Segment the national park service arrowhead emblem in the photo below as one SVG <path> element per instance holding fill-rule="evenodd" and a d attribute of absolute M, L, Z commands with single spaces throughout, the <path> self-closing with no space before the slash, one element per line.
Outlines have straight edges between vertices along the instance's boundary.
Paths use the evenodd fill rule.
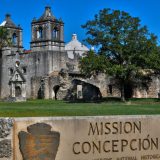
<path fill-rule="evenodd" d="M 37 124 L 30 125 L 27 129 L 28 132 L 20 131 L 18 135 L 19 139 L 20 149 L 23 159 L 24 160 L 55 160 L 59 145 L 60 139 L 60 133 L 55 131 L 51 131 L 51 126 L 47 124 L 43 123 L 35 123 Z"/>

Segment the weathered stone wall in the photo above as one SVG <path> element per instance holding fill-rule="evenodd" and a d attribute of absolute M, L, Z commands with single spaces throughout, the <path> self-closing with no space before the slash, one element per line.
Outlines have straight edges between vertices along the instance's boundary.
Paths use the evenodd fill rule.
<path fill-rule="evenodd" d="M 0 160 L 13 160 L 13 144 L 14 146 L 13 142 L 14 144 L 13 137 L 13 126 L 14 120 L 9 118 L 0 118 Z"/>
<path fill-rule="evenodd" d="M 78 57 L 76 57 L 72 62 L 67 56 L 66 52 L 50 51 L 42 51 L 32 52 L 28 54 L 18 54 L 10 48 L 6 48 L 2 53 L 1 66 L 1 98 L 3 99 L 10 96 L 10 92 L 11 87 L 9 85 L 9 80 L 12 78 L 13 74 L 10 74 L 9 71 L 12 68 L 14 72 L 16 69 L 15 64 L 17 60 L 20 61 L 19 70 L 23 72 L 23 68 L 26 68 L 26 73 L 22 73 L 24 77 L 26 81 L 26 98 L 37 98 L 37 91 L 40 86 L 40 80 L 34 81 L 34 77 L 39 77 L 38 80 L 45 76 L 45 89 L 44 98 L 47 99 L 55 97 L 53 90 L 53 87 L 60 84 L 58 76 L 52 76 L 51 74 L 54 72 L 59 72 L 63 68 L 69 70 L 71 73 L 78 70 Z M 80 77 L 71 77 L 71 81 L 77 79 L 92 85 L 96 87 L 100 90 L 102 97 L 120 97 L 120 91 L 114 79 L 104 74 L 98 74 L 90 78 Z M 133 87 L 133 97 L 140 98 L 158 98 L 160 95 L 160 81 L 158 76 L 156 77 L 153 76 L 151 82 L 146 83 L 146 88 L 143 86 L 138 84 Z M 112 86 L 112 92 L 110 91 Z M 66 90 L 66 94 L 68 93 Z"/>
<path fill-rule="evenodd" d="M 9 72 L 9 71 L 12 67 L 13 71 L 14 72 L 16 69 L 15 70 L 16 62 L 18 58 L 16 54 L 17 53 L 12 51 L 16 48 L 10 49 L 12 48 L 4 48 L 3 52 L 2 53 L 2 62 L 1 66 L 2 64 L 1 73 L 2 73 L 1 76 L 1 98 L 5 98 L 10 96 L 10 90 L 9 81 L 13 75 L 13 72 L 11 75 Z M 24 66 L 24 61 L 22 61 L 21 66 Z M 19 58 L 21 58 L 20 56 Z"/>
<path fill-rule="evenodd" d="M 31 98 L 33 99 L 37 99 L 38 97 L 38 90 L 40 89 L 40 85 L 41 83 L 42 77 L 32 77 L 31 80 Z"/>
<path fill-rule="evenodd" d="M 152 80 L 148 87 L 147 94 L 147 98 L 160 98 L 159 95 L 160 97 L 159 93 L 160 95 L 160 80 L 158 76 L 156 77 L 152 77 Z"/>
<path fill-rule="evenodd" d="M 151 79 L 152 80 L 150 80 L 144 84 L 142 85 L 143 84 L 139 85 L 141 84 L 137 85 L 134 89 L 134 92 L 133 97 L 138 98 L 160 98 L 160 81 L 159 76 L 152 76 Z"/>
<path fill-rule="evenodd" d="M 2 54 L 2 66 L 1 70 L 2 74 L 1 79 L 1 97 L 2 99 L 10 96 L 10 90 L 9 81 L 13 75 L 14 74 L 10 74 L 9 71 L 12 67 L 14 73 L 15 69 L 17 60 L 20 61 L 19 69 L 21 72 L 24 66 L 26 68 L 26 72 L 27 73 L 23 74 L 26 80 L 26 94 L 27 98 L 32 98 L 32 85 L 31 78 L 34 77 L 43 77 L 47 76 L 54 71 L 60 71 L 61 67 L 66 67 L 65 64 L 66 57 L 65 52 L 47 51 L 36 52 L 32 52 L 28 54 L 20 54 L 20 55 L 15 52 L 12 52 L 10 48 L 6 49 L 5 49 Z M 45 96 L 48 98 L 49 98 L 49 92 L 48 95 Z"/>

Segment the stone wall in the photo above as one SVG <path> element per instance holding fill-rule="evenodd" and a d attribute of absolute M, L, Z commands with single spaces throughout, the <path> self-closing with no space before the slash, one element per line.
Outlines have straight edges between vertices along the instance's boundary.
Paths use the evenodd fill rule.
<path fill-rule="evenodd" d="M 2 52 L 2 56 L 1 78 L 1 98 L 3 99 L 10 96 L 10 90 L 9 81 L 12 77 L 14 72 L 16 69 L 16 61 L 19 61 L 20 63 L 18 69 L 23 72 L 23 68 L 25 67 L 26 69 L 26 73 L 23 74 L 24 77 L 26 81 L 26 97 L 29 98 L 36 97 L 32 95 L 32 83 L 31 81 L 32 77 L 43 77 L 47 76 L 54 71 L 60 71 L 60 70 L 63 66 L 65 69 L 66 65 L 66 52 L 50 51 L 42 51 L 32 52 L 28 54 L 22 53 L 20 54 L 16 52 L 13 52 L 11 48 L 4 48 L 6 49 Z M 13 73 L 11 75 L 10 70 L 11 68 L 13 71 Z M 49 93 L 47 97 L 48 99 L 49 95 Z"/>
<path fill-rule="evenodd" d="M 0 160 L 13 160 L 13 144 L 14 146 L 13 142 L 14 144 L 13 137 L 13 126 L 14 120 L 10 118 L 0 118 Z"/>
<path fill-rule="evenodd" d="M 7 97 L 11 96 L 11 87 L 9 84 L 10 79 L 12 78 L 13 74 L 16 69 L 16 62 L 19 61 L 20 63 L 18 68 L 23 75 L 26 85 L 26 98 L 37 98 L 37 94 L 40 86 L 41 86 L 41 82 L 42 76 L 44 79 L 45 87 L 44 99 L 55 99 L 55 92 L 53 88 L 60 85 L 59 75 L 52 75 L 53 71 L 59 73 L 62 68 L 67 69 L 71 73 L 77 73 L 75 76 L 70 75 L 69 79 L 71 79 L 65 83 L 72 83 L 73 80 L 76 79 L 94 86 L 100 90 L 102 97 L 120 97 L 120 87 L 116 83 L 114 79 L 104 74 L 93 75 L 93 76 L 89 78 L 85 78 L 83 75 L 79 76 L 77 71 L 78 71 L 78 58 L 76 55 L 72 62 L 67 56 L 67 53 L 64 51 L 60 52 L 56 51 L 43 51 L 31 52 L 27 54 L 23 53 L 18 53 L 14 51 L 10 48 L 5 48 L 2 53 L 1 64 L 1 79 L 0 84 L 1 88 L 0 93 L 1 91 L 1 99 L 7 98 Z M 130 97 L 143 98 L 158 98 L 160 95 L 160 80 L 158 76 L 157 77 L 153 76 L 151 81 L 146 83 L 147 88 L 140 84 L 134 84 L 131 92 L 132 96 Z M 60 98 L 66 96 L 59 92 Z M 13 71 L 13 73 L 10 73 L 11 68 Z M 27 71 L 24 73 L 23 68 Z M 64 94 L 68 94 L 67 90 Z"/>

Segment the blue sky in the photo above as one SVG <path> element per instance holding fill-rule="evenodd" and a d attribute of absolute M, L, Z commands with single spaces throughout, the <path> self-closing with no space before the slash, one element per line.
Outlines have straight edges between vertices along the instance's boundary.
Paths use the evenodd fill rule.
<path fill-rule="evenodd" d="M 44 11 L 45 6 L 50 5 L 52 9 L 53 14 L 58 18 L 62 18 L 65 24 L 65 42 L 70 41 L 72 33 L 77 33 L 80 41 L 85 40 L 85 30 L 81 28 L 81 25 L 85 23 L 88 19 L 93 19 L 94 15 L 101 9 L 105 8 L 118 9 L 128 12 L 133 16 L 139 17 L 141 20 L 143 25 L 148 25 L 149 31 L 155 33 L 160 40 L 160 0 L 0 0 L 0 24 L 4 19 L 6 13 L 11 13 L 12 19 L 16 24 L 20 24 L 23 29 L 23 44 L 25 49 L 30 49 L 31 31 L 31 22 L 34 17 L 39 18 Z"/>

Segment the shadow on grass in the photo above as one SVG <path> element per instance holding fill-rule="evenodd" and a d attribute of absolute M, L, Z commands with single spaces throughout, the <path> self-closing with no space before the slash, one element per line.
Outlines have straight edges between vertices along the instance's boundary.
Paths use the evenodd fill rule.
<path fill-rule="evenodd" d="M 160 98 L 131 98 L 128 100 L 135 101 L 152 101 L 156 102 L 156 101 L 160 102 Z"/>
<path fill-rule="evenodd" d="M 105 103 L 103 102 L 110 103 L 120 102 L 125 103 L 121 101 L 121 98 L 117 97 L 108 97 L 104 98 L 98 99 L 87 100 L 83 99 L 69 100 L 65 102 L 70 103 Z"/>
<path fill-rule="evenodd" d="M 134 103 L 160 103 L 160 98 L 130 98 L 126 99 L 126 100 L 125 102 L 120 99 L 122 98 L 118 97 L 107 97 L 105 98 L 99 99 L 87 100 L 83 99 L 69 100 L 65 102 L 68 103 L 129 103 L 127 102 Z"/>

